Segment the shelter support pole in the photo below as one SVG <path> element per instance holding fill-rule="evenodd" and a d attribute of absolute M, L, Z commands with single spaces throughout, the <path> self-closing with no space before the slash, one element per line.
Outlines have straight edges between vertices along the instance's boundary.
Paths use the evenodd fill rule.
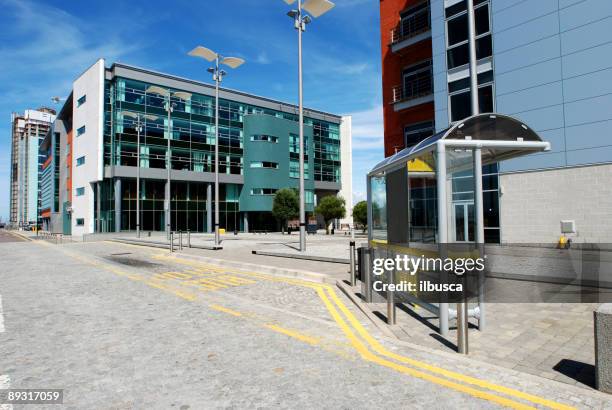
<path fill-rule="evenodd" d="M 446 181 L 447 177 L 446 160 L 446 151 L 444 143 L 441 141 L 436 144 L 436 165 L 437 191 L 438 241 L 440 252 L 440 258 L 444 258 L 446 253 L 448 241 L 447 196 L 447 188 Z M 445 300 L 439 304 L 439 331 L 442 336 L 447 336 L 449 330 L 448 319 L 449 313 L 448 304 Z"/>
<path fill-rule="evenodd" d="M 474 208 L 476 225 L 475 228 L 476 244 L 479 257 L 484 257 L 484 246 L 485 242 L 484 233 L 484 217 L 482 175 L 482 152 L 481 147 L 477 147 L 473 150 L 474 168 L 475 193 L 474 200 L 475 204 Z M 479 307 L 478 326 L 480 331 L 484 330 L 485 324 L 484 287 L 485 275 L 485 271 L 479 272 L 478 283 L 478 301 Z"/>

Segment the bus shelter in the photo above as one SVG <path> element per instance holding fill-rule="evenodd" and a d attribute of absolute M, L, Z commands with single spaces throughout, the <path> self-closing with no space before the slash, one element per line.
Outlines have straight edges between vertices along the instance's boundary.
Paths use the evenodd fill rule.
<path fill-rule="evenodd" d="M 474 115 L 414 145 L 398 152 L 376 165 L 367 175 L 368 241 L 372 258 L 391 257 L 398 255 L 442 255 L 448 252 L 449 246 L 459 244 L 465 245 L 483 254 L 485 241 L 483 199 L 483 166 L 537 152 L 550 151 L 550 143 L 544 141 L 529 127 L 517 119 L 496 113 Z M 439 317 L 440 334 L 448 335 L 449 321 L 457 317 L 459 310 L 450 309 L 448 302 L 435 303 L 419 300 L 419 294 L 405 295 L 411 303 L 417 304 Z M 464 314 L 477 319 L 480 331 L 485 327 L 485 316 L 483 274 L 477 299 L 472 302 Z"/>

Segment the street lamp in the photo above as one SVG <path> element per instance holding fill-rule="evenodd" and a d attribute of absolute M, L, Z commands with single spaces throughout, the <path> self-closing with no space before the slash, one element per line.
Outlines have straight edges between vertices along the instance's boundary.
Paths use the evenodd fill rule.
<path fill-rule="evenodd" d="M 140 189 L 140 134 L 144 128 L 143 127 L 143 119 L 150 121 L 154 121 L 158 118 L 153 115 L 144 114 L 136 113 L 128 111 L 122 111 L 122 116 L 132 118 L 136 120 L 137 140 L 137 167 L 136 190 L 137 195 L 136 210 L 136 223 L 137 237 L 140 238 L 140 196 L 141 198 Z M 145 140 L 146 138 L 146 129 L 145 131 Z"/>
<path fill-rule="evenodd" d="M 214 221 L 215 231 L 214 242 L 215 246 L 219 246 L 220 242 L 219 227 L 219 160 L 218 161 L 219 153 L 219 88 L 222 78 L 228 73 L 218 67 L 222 64 L 234 69 L 242 65 L 246 61 L 237 57 L 225 57 L 218 54 L 209 49 L 202 46 L 197 46 L 187 54 L 194 57 L 202 58 L 210 62 L 215 61 L 214 67 L 210 67 L 207 71 L 212 74 L 215 82 L 215 204 Z"/>
<path fill-rule="evenodd" d="M 288 16 L 294 19 L 294 26 L 298 33 L 298 78 L 299 122 L 299 211 L 300 233 L 300 244 L 299 248 L 301 252 L 306 252 L 306 238 L 305 203 L 304 180 L 304 129 L 303 106 L 302 51 L 302 32 L 306 30 L 306 25 L 312 21 L 311 17 L 303 12 L 302 9 L 306 10 L 311 15 L 316 18 L 324 14 L 333 8 L 335 4 L 328 0 L 308 0 L 302 7 L 302 0 L 297 0 L 297 9 L 289 11 Z M 294 4 L 296 0 L 283 0 L 289 5 Z"/>
<path fill-rule="evenodd" d="M 168 132 L 167 143 L 167 159 L 166 163 L 167 169 L 166 198 L 167 198 L 165 206 L 166 232 L 168 240 L 170 237 L 171 226 L 170 215 L 170 204 L 171 200 L 170 196 L 171 190 L 170 191 L 171 177 L 171 146 L 170 142 L 172 138 L 171 114 L 176 106 L 176 102 L 171 102 L 171 97 L 174 96 L 186 101 L 191 99 L 192 94 L 185 92 L 178 91 L 176 92 L 172 92 L 168 89 L 157 86 L 149 86 L 146 91 L 148 93 L 154 93 L 162 96 L 166 99 L 164 107 L 168 114 L 167 121 L 168 122 L 167 127 Z"/>

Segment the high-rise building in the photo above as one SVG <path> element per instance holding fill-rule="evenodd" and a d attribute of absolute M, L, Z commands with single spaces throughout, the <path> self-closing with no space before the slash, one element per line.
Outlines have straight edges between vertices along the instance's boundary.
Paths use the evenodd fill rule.
<path fill-rule="evenodd" d="M 43 206 L 45 221 L 52 229 L 75 235 L 97 232 L 113 232 L 136 229 L 136 199 L 140 197 L 140 226 L 142 230 L 163 231 L 169 223 L 172 230 L 212 231 L 214 210 L 215 89 L 213 85 L 117 63 L 107 68 L 102 58 L 77 78 L 54 127 L 41 147 L 46 163 L 45 172 L 58 175 L 45 175 Z M 297 188 L 299 179 L 299 131 L 296 106 L 278 101 L 224 88 L 220 89 L 219 118 L 220 227 L 230 231 L 277 230 L 277 223 L 271 212 L 274 193 L 281 188 Z M 313 212 L 317 199 L 327 195 L 339 195 L 345 198 L 350 216 L 351 191 L 350 118 L 305 108 L 305 199 L 307 212 Z M 170 166 L 170 198 L 165 197 L 169 162 Z M 138 172 L 140 176 L 140 193 L 135 192 Z M 138 145 L 138 117 L 141 121 L 140 140 Z M 64 227 L 70 218 L 70 232 Z M 172 108 L 168 113 L 168 94 Z"/>
<path fill-rule="evenodd" d="M 39 206 L 39 172 L 43 164 L 42 158 L 39 154 L 39 147 L 40 143 L 49 130 L 55 118 L 55 111 L 48 108 L 40 108 L 36 110 L 25 110 L 24 114 L 11 113 L 11 154 L 10 177 L 10 209 L 9 222 L 12 226 L 25 227 L 37 223 Z"/>
<path fill-rule="evenodd" d="M 611 29 L 612 2 L 604 0 L 530 0 L 516 1 L 494 0 L 392 0 L 380 0 L 382 48 L 385 155 L 389 156 L 472 115 L 471 84 L 476 84 L 479 113 L 496 112 L 509 115 L 525 123 L 553 145 L 551 151 L 487 166 L 485 173 L 485 232 L 488 242 L 552 242 L 564 232 L 577 241 L 604 242 L 612 240 L 612 183 L 612 72 L 612 33 Z M 475 44 L 476 60 L 474 70 L 470 69 L 470 43 Z M 474 35 L 468 27 L 470 2 L 473 6 Z M 574 226 L 570 233 L 560 226 Z"/>

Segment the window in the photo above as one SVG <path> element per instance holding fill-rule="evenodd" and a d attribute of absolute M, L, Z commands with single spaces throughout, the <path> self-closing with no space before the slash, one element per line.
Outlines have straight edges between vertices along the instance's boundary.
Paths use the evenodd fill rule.
<path fill-rule="evenodd" d="M 300 174 L 299 173 L 299 161 L 291 158 L 290 163 L 289 170 L 289 174 L 290 178 L 299 178 Z M 309 179 L 309 166 L 308 162 L 304 162 L 304 177 L 305 179 Z"/>
<path fill-rule="evenodd" d="M 470 116 L 472 111 L 471 104 L 470 94 L 470 90 L 468 90 L 463 92 L 456 94 L 450 96 L 451 110 L 451 122 L 459 121 Z"/>
<path fill-rule="evenodd" d="M 251 168 L 262 168 L 273 169 L 277 169 L 279 168 L 279 164 L 275 162 L 263 161 L 252 161 L 250 165 Z"/>
<path fill-rule="evenodd" d="M 79 187 L 77 188 L 76 189 L 76 196 L 83 196 L 85 193 L 85 188 L 83 187 Z"/>
<path fill-rule="evenodd" d="M 446 16 L 448 19 L 446 23 L 447 43 L 447 61 L 448 69 L 462 66 L 469 63 L 468 24 L 468 18 L 466 6 L 466 2 L 462 1 L 446 9 Z M 474 2 L 477 6 L 474 11 L 475 15 L 476 43 L 476 52 L 478 60 L 492 56 L 492 41 L 490 33 L 489 4 L 483 0 Z"/>
<path fill-rule="evenodd" d="M 290 153 L 298 153 L 298 155 L 300 151 L 299 148 L 299 135 L 295 134 L 290 134 L 289 143 L 289 149 Z M 307 158 L 308 150 L 308 138 L 305 134 L 304 137 L 304 141 L 305 153 L 304 157 Z"/>
<path fill-rule="evenodd" d="M 77 107 L 79 107 L 85 103 L 86 101 L 86 95 L 84 95 L 80 97 L 77 101 Z"/>
<path fill-rule="evenodd" d="M 449 47 L 454 45 L 468 40 L 468 22 L 467 13 L 462 15 L 447 22 L 447 27 L 448 45 Z"/>
<path fill-rule="evenodd" d="M 432 65 L 431 60 L 426 60 L 426 61 L 419 63 L 404 69 L 403 76 L 403 100 L 407 100 L 420 97 L 421 96 L 431 94 L 432 90 Z"/>
<path fill-rule="evenodd" d="M 84 218 L 77 218 L 76 221 L 76 226 L 84 226 Z"/>
<path fill-rule="evenodd" d="M 80 166 L 84 164 L 85 164 L 85 156 L 84 156 L 77 158 L 76 162 L 76 166 Z"/>
<path fill-rule="evenodd" d="M 404 146 L 407 147 L 415 145 L 420 142 L 424 139 L 434 134 L 434 125 L 433 121 L 426 121 L 428 122 L 423 122 L 405 126 L 404 131 Z"/>
<path fill-rule="evenodd" d="M 412 37 L 429 29 L 430 27 L 430 17 L 429 2 L 425 1 L 402 12 L 399 26 L 394 31 L 393 41 L 400 41 L 404 39 Z"/>
<path fill-rule="evenodd" d="M 487 86 L 479 87 L 478 91 L 479 105 L 479 111 L 482 113 L 488 113 L 493 112 L 493 88 L 492 84 Z"/>
<path fill-rule="evenodd" d="M 251 141 L 258 141 L 274 143 L 278 143 L 278 137 L 267 135 L 255 135 L 251 136 Z"/>
<path fill-rule="evenodd" d="M 83 135 L 86 131 L 86 126 L 81 126 L 81 127 L 77 129 L 77 137 Z"/>
<path fill-rule="evenodd" d="M 468 117 L 472 114 L 470 91 L 469 77 L 449 83 L 450 101 L 450 106 L 451 122 L 456 122 Z M 490 70 L 486 72 L 478 74 L 478 86 L 479 110 L 481 113 L 494 112 L 493 93 L 493 71 Z"/>
<path fill-rule="evenodd" d="M 457 3 L 453 5 L 446 8 L 445 10 L 445 14 L 446 18 L 449 18 L 453 16 L 466 11 L 467 9 L 467 2 L 466 0 L 462 0 Z M 488 0 L 474 0 L 474 5 L 476 6 Z"/>
<path fill-rule="evenodd" d="M 274 195 L 277 191 L 277 189 L 269 188 L 254 188 L 252 189 L 251 190 L 251 195 Z"/>

